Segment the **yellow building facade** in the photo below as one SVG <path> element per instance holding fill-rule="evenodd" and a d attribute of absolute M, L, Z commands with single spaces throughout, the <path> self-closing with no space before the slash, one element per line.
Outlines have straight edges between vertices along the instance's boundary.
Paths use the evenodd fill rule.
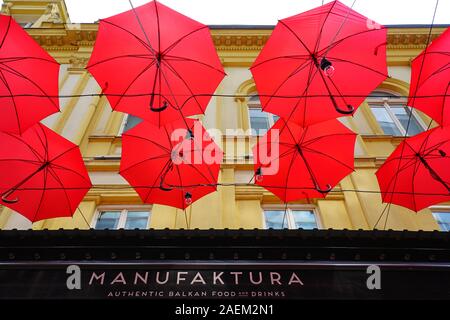
<path fill-rule="evenodd" d="M 61 64 L 60 82 L 61 112 L 53 115 L 42 121 L 48 127 L 79 145 L 94 186 L 89 192 L 72 218 L 51 219 L 32 224 L 18 214 L 5 207 L 0 207 L 0 229 L 26 228 L 41 229 L 75 228 L 86 229 L 96 226 L 103 212 L 116 212 L 118 216 L 116 227 L 126 227 L 126 219 L 130 212 L 148 212 L 147 228 L 249 229 L 270 227 L 269 212 L 291 212 L 285 226 L 296 228 L 295 212 L 311 212 L 316 227 L 326 229 L 364 229 L 381 228 L 403 230 L 440 230 L 438 213 L 448 211 L 445 204 L 416 213 L 394 205 L 381 217 L 386 205 L 382 203 L 375 172 L 387 157 L 403 139 L 402 116 L 399 110 L 405 110 L 403 97 L 407 95 L 411 60 L 425 48 L 430 27 L 390 27 L 388 34 L 388 64 L 390 77 L 376 90 L 386 94 L 386 98 L 368 98 L 353 116 L 341 119 L 344 124 L 359 134 L 355 150 L 355 172 L 342 180 L 325 199 L 302 200 L 286 206 L 269 192 L 257 186 L 247 185 L 253 175 L 251 149 L 259 137 L 248 131 L 252 126 L 252 110 L 258 111 L 258 99 L 219 97 L 213 97 L 205 115 L 199 117 L 206 129 L 218 129 L 224 134 L 215 140 L 226 153 L 218 181 L 234 186 L 219 186 L 217 191 L 199 200 L 185 211 L 159 205 L 144 205 L 134 191 L 118 173 L 121 153 L 121 134 L 130 121 L 125 114 L 112 111 L 105 97 L 97 96 L 101 91 L 95 80 L 85 69 L 96 39 L 98 24 L 71 24 L 64 1 L 5 0 L 1 12 L 12 15 L 28 32 L 31 36 Z M 212 36 L 227 75 L 217 90 L 218 95 L 258 96 L 249 68 L 271 34 L 272 27 L 223 26 L 211 28 Z M 413 113 L 417 130 L 426 130 L 431 120 L 421 113 Z M 437 25 L 432 31 L 433 39 L 445 30 Z M 267 123 L 271 123 L 270 114 Z"/>

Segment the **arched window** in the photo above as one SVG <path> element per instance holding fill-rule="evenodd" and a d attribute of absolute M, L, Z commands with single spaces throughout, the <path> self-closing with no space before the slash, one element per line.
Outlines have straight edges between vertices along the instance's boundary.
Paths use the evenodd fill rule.
<path fill-rule="evenodd" d="M 422 132 L 426 129 L 424 124 L 421 120 L 416 112 L 409 107 L 406 106 L 406 99 L 393 92 L 377 90 L 372 92 L 368 97 L 367 101 L 374 116 L 385 134 L 396 136 L 404 136 L 408 129 L 408 136 L 412 136 Z"/>
<path fill-rule="evenodd" d="M 262 135 L 266 133 L 269 128 L 273 126 L 273 125 L 279 118 L 278 116 L 267 112 L 262 111 L 262 108 L 259 97 L 256 95 L 250 97 L 248 101 L 249 114 L 250 122 L 250 127 L 253 133 L 257 135 Z"/>

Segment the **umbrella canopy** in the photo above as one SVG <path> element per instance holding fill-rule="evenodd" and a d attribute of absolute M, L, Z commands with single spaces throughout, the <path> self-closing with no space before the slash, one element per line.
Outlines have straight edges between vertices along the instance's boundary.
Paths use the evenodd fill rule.
<path fill-rule="evenodd" d="M 59 111 L 58 86 L 60 65 L 27 34 L 17 22 L 11 16 L 0 15 L 0 131 L 5 132 L 20 134 L 47 116 Z"/>
<path fill-rule="evenodd" d="M 107 96 L 113 110 L 129 113 L 159 126 L 189 115 L 203 114 L 215 90 L 225 75 L 213 43 L 208 27 L 185 16 L 157 2 L 153 1 L 140 7 L 100 21 L 99 30 L 93 53 L 87 68 L 96 79 Z"/>
<path fill-rule="evenodd" d="M 450 129 L 439 127 L 406 139 L 398 146 L 376 173 L 382 196 L 383 202 L 396 204 L 410 209 L 416 212 L 431 205 L 450 200 Z"/>
<path fill-rule="evenodd" d="M 304 126 L 335 118 L 353 113 L 364 100 L 387 76 L 386 51 L 386 40 L 387 30 L 379 25 L 349 8 L 338 1 L 335 1 L 309 11 L 279 21 L 271 36 L 251 68 L 264 110 L 278 115 L 289 121 L 293 121 Z"/>
<path fill-rule="evenodd" d="M 92 186 L 78 146 L 67 140 L 41 124 L 38 124 L 28 130 L 21 136 L 0 132 L 0 192 L 1 198 L 0 203 L 18 212 L 28 219 L 33 222 L 45 219 L 60 217 L 71 217 L 85 195 Z"/>
<path fill-rule="evenodd" d="M 450 124 L 450 96 L 450 28 L 449 28 L 436 39 L 417 57 L 412 62 L 411 75 L 410 96 L 408 100 L 408 105 L 424 112 L 441 125 L 446 125 Z"/>
<path fill-rule="evenodd" d="M 189 129 L 186 128 L 183 121 L 174 122 L 164 127 L 159 128 L 151 124 L 143 122 L 123 135 L 123 154 L 120 169 L 120 173 L 135 189 L 144 203 L 159 204 L 171 206 L 184 209 L 197 200 L 210 193 L 215 191 L 223 153 L 213 140 L 208 135 L 200 122 L 187 119 Z"/>
<path fill-rule="evenodd" d="M 286 122 L 281 118 L 253 148 L 253 154 L 255 161 L 255 169 L 256 183 L 270 191 L 280 198 L 284 203 L 304 198 L 323 198 L 337 183 L 354 170 L 354 150 L 356 134 L 336 120 L 331 120 L 303 128 L 291 122 Z"/>

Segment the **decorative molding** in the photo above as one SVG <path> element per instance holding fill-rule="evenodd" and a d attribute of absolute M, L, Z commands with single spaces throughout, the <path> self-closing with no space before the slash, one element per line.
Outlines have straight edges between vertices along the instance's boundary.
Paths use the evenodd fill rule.
<path fill-rule="evenodd" d="M 58 48 L 62 46 L 77 47 L 86 47 L 93 46 L 97 35 L 98 28 L 98 24 L 70 24 L 66 25 L 58 23 L 49 23 L 50 28 L 32 28 L 27 30 L 41 46 Z M 221 30 L 212 30 L 211 32 L 214 43 L 218 51 L 260 51 L 271 35 L 272 30 L 244 29 L 223 29 Z M 387 49 L 417 49 L 424 48 L 427 42 L 429 30 L 428 28 L 416 28 L 406 29 L 393 28 L 389 29 L 387 38 L 388 42 Z M 435 28 L 432 32 L 432 40 L 437 37 L 446 29 L 442 28 Z M 54 31 L 59 31 L 56 35 Z M 4 4 L 3 8 L 7 7 Z"/>

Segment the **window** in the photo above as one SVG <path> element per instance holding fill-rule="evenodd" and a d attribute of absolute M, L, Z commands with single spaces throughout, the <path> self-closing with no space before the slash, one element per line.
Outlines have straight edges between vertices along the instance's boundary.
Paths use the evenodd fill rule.
<path fill-rule="evenodd" d="M 249 98 L 248 104 L 249 110 L 250 126 L 255 135 L 262 135 L 266 133 L 268 129 L 274 125 L 274 124 L 279 118 L 278 116 L 262 111 L 261 103 L 258 96 L 253 96 Z"/>
<path fill-rule="evenodd" d="M 98 230 L 107 229 L 147 229 L 149 221 L 150 215 L 150 210 L 140 209 L 125 209 L 121 210 L 117 209 L 105 210 L 107 209 L 98 211 L 97 216 L 94 222 L 94 228 Z"/>
<path fill-rule="evenodd" d="M 282 229 L 286 228 L 291 229 L 297 229 L 301 228 L 310 230 L 313 229 L 318 228 L 318 224 L 314 210 L 306 210 L 302 209 L 288 208 L 287 210 L 281 209 L 268 209 L 264 210 L 264 224 L 266 229 L 272 228 L 275 229 Z"/>
<path fill-rule="evenodd" d="M 450 231 L 450 210 L 437 210 L 432 212 L 435 219 L 439 226 L 441 231 Z"/>
<path fill-rule="evenodd" d="M 120 135 L 126 132 L 131 129 L 143 121 L 139 118 L 135 116 L 131 115 L 125 115 L 120 131 Z"/>
<path fill-rule="evenodd" d="M 406 106 L 406 99 L 402 98 L 395 94 L 383 91 L 373 91 L 367 100 L 372 112 L 385 134 L 396 136 L 404 136 L 408 127 L 408 136 L 412 136 L 422 132 L 425 130 L 425 126 L 418 116 L 417 112 Z M 408 120 L 409 122 L 409 128 L 408 125 Z"/>

